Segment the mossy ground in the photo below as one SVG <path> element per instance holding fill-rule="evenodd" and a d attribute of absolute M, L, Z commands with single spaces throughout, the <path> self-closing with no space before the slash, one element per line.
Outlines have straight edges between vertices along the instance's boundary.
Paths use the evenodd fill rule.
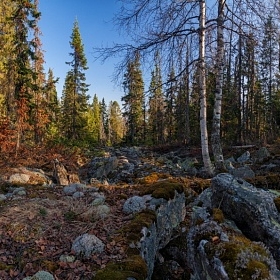
<path fill-rule="evenodd" d="M 176 190 L 179 194 L 184 192 L 184 186 L 181 182 L 175 181 L 177 180 L 167 179 L 169 180 L 164 180 L 156 182 L 151 184 L 145 185 L 141 188 L 140 192 L 140 196 L 141 195 L 151 194 L 153 198 L 163 198 L 167 200 L 172 199 L 175 197 L 175 192 Z"/>
<path fill-rule="evenodd" d="M 254 178 L 247 179 L 247 181 L 253 185 L 258 188 L 280 190 L 280 174 L 276 173 L 270 173 L 264 176 L 257 176 Z"/>
<path fill-rule="evenodd" d="M 280 197 L 278 197 L 274 199 L 274 203 L 279 213 L 280 211 Z"/>
<path fill-rule="evenodd" d="M 127 280 L 128 277 L 134 278 L 137 280 L 145 280 L 147 277 L 147 267 L 145 262 L 140 255 L 133 255 L 119 263 L 111 263 L 107 265 L 105 269 L 98 271 L 96 275 L 95 280 Z"/>

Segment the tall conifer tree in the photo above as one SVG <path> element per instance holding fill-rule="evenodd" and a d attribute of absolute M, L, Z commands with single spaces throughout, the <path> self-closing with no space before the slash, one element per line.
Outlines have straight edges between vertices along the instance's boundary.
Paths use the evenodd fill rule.
<path fill-rule="evenodd" d="M 144 139 L 144 84 L 142 74 L 140 67 L 140 58 L 139 53 L 136 53 L 134 60 L 128 63 L 123 85 L 124 85 L 125 94 L 122 98 L 124 105 L 125 112 L 124 115 L 126 117 L 127 127 L 126 137 L 129 144 L 137 145 L 143 143 Z"/>
<path fill-rule="evenodd" d="M 151 74 L 151 81 L 149 89 L 150 92 L 149 103 L 148 117 L 149 131 L 151 138 L 153 144 L 160 144 L 164 143 L 165 139 L 165 129 L 163 119 L 164 119 L 165 105 L 162 86 L 162 79 L 160 61 L 159 53 L 157 52 L 155 55 L 155 64 L 154 69 Z"/>
<path fill-rule="evenodd" d="M 73 51 L 69 54 L 73 59 L 69 62 L 65 62 L 72 68 L 68 72 L 66 78 L 63 93 L 62 107 L 64 122 L 68 126 L 66 130 L 66 136 L 73 140 L 78 140 L 83 138 L 83 130 L 86 125 L 85 115 L 88 105 L 88 101 L 89 97 L 86 93 L 88 90 L 88 84 L 86 84 L 86 80 L 85 71 L 88 69 L 87 64 L 87 60 L 84 53 L 84 46 L 81 37 L 77 20 L 75 20 L 71 36 L 70 46 Z"/>
<path fill-rule="evenodd" d="M 16 101 L 16 126 L 17 136 L 16 153 L 20 146 L 21 140 L 24 133 L 27 129 L 30 129 L 30 115 L 32 103 L 32 96 L 35 86 L 35 82 L 37 74 L 32 67 L 32 61 L 36 60 L 35 52 L 36 42 L 29 39 L 29 32 L 35 28 L 37 20 L 40 15 L 35 4 L 30 0 L 15 0 L 16 4 L 12 13 L 11 19 L 14 25 L 15 29 L 13 41 L 14 47 L 12 54 L 12 59 L 11 63 L 15 72 L 14 93 L 14 97 Z"/>

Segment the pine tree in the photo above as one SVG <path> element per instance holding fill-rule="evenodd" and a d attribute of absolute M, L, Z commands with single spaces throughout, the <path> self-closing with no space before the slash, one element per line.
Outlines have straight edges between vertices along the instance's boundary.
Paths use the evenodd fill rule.
<path fill-rule="evenodd" d="M 123 85 L 124 85 L 125 95 L 121 98 L 124 103 L 124 114 L 127 123 L 126 140 L 128 144 L 138 145 L 144 142 L 144 94 L 144 84 L 142 75 L 142 71 L 140 69 L 140 57 L 137 52 L 133 61 L 128 61 L 127 69 L 125 75 Z"/>
<path fill-rule="evenodd" d="M 80 34 L 78 23 L 79 22 L 75 21 L 71 36 L 70 47 L 74 50 L 70 54 L 72 61 L 66 63 L 72 68 L 67 74 L 63 91 L 62 102 L 63 121 L 66 126 L 65 136 L 71 140 L 79 140 L 83 139 L 84 127 L 86 125 L 85 114 L 87 110 L 88 106 L 88 102 L 89 96 L 86 95 L 89 86 L 86 82 L 85 71 L 88 69 L 87 64 L 87 60 L 84 53 L 84 48 Z"/>

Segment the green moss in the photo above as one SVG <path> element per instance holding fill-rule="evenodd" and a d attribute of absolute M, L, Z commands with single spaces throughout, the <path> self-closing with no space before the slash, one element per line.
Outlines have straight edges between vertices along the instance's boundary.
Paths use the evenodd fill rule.
<path fill-rule="evenodd" d="M 251 275 L 258 275 L 257 278 L 253 278 L 256 279 L 260 279 L 258 280 L 264 279 L 268 279 L 270 274 L 269 271 L 268 265 L 259 261 L 255 260 L 250 260 L 248 263 L 246 268 L 245 269 L 244 278 L 242 279 L 248 280 L 246 279 L 250 280 L 252 279 Z M 247 274 L 247 278 L 246 276 Z"/>
<path fill-rule="evenodd" d="M 140 240 L 141 236 L 141 231 L 143 227 L 150 227 L 152 223 L 156 221 L 156 215 L 154 211 L 150 210 L 145 210 L 141 212 L 135 215 L 135 216 L 129 223 L 124 226 L 121 230 L 125 235 L 128 241 L 131 242 L 131 241 L 136 242 Z"/>
<path fill-rule="evenodd" d="M 2 262 L 0 262 L 0 271 L 3 270 L 4 271 L 5 270 L 9 270 L 13 268 L 13 266 L 12 265 L 8 265 Z"/>
<path fill-rule="evenodd" d="M 137 280 L 143 280 L 147 278 L 147 267 L 145 262 L 141 257 L 140 255 L 133 255 L 135 256 L 131 256 L 127 259 L 119 263 L 111 263 L 107 265 L 105 269 L 98 271 L 94 279 L 97 280 L 127 280 L 128 277 L 132 277 L 136 279 Z"/>
<path fill-rule="evenodd" d="M 183 193 L 184 191 L 184 187 L 182 183 L 178 182 L 175 180 L 162 180 L 164 181 L 159 181 L 149 185 L 144 186 L 141 190 L 140 195 L 143 195 L 150 194 L 155 198 L 163 198 L 167 200 L 172 199 L 175 197 L 175 190 L 179 193 Z"/>
<path fill-rule="evenodd" d="M 214 208 L 212 211 L 213 220 L 219 223 L 223 223 L 225 219 L 224 216 L 224 215 L 221 209 L 217 208 Z"/>
<path fill-rule="evenodd" d="M 68 221 L 72 221 L 76 219 L 77 219 L 77 215 L 74 211 L 70 210 L 68 211 L 64 214 L 64 217 L 67 222 Z"/>
<path fill-rule="evenodd" d="M 147 176 L 143 178 L 138 179 L 137 182 L 141 184 L 149 184 L 154 183 L 161 179 L 167 179 L 170 175 L 162 173 L 153 172 Z"/>
<path fill-rule="evenodd" d="M 278 197 L 274 199 L 274 203 L 279 213 L 280 211 L 280 197 Z"/>
<path fill-rule="evenodd" d="M 267 263 L 264 261 L 260 261 L 261 259 L 265 259 L 269 257 L 267 252 L 264 247 L 258 244 L 251 241 L 245 237 L 241 235 L 237 235 L 235 236 L 231 236 L 231 240 L 228 242 L 220 242 L 219 244 L 215 244 L 209 241 L 205 246 L 205 250 L 207 255 L 210 260 L 216 255 L 221 260 L 230 279 L 238 279 L 251 280 L 253 275 L 260 275 L 253 279 L 259 279 L 259 280 L 268 278 L 269 273 L 269 269 Z M 241 265 L 239 264 L 241 255 L 242 253 L 245 264 Z M 257 260 L 253 258 L 258 255 Z"/>

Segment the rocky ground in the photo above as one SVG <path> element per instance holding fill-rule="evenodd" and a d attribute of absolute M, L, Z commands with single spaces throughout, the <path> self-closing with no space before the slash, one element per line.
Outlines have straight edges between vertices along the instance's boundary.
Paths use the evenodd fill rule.
<path fill-rule="evenodd" d="M 24 159 L 13 159 L 8 156 L 2 157 L 1 166 L 0 207 L 0 279 L 36 279 L 31 277 L 39 271 L 50 273 L 38 279 L 143 279 L 147 277 L 154 279 L 191 279 L 191 275 L 198 273 L 189 263 L 188 256 L 191 246 L 187 244 L 187 238 L 199 238 L 192 232 L 192 228 L 214 222 L 209 216 L 213 215 L 213 209 L 207 215 L 207 198 L 196 199 L 205 190 L 210 187 L 211 181 L 203 172 L 199 148 L 163 147 L 155 149 L 135 148 L 106 149 L 82 158 L 79 153 L 68 153 L 62 154 L 56 150 L 50 152 L 51 156 L 43 151 L 37 151 L 36 156 L 24 155 Z M 279 183 L 280 155 L 277 143 L 267 149 L 261 149 L 257 147 L 235 147 L 226 151 L 227 171 L 238 178 L 244 178 L 259 187 L 277 189 Z M 159 228 L 155 229 L 159 238 L 153 242 L 163 243 L 155 254 L 155 263 L 151 266 L 141 262 L 136 256 L 141 255 L 143 246 L 137 244 L 137 238 L 147 237 L 143 244 L 149 240 L 148 234 L 141 232 L 143 227 L 149 228 L 155 218 L 149 211 L 157 212 L 156 222 L 158 226 L 161 204 L 175 200 L 177 206 L 180 198 L 176 194 L 184 194 L 184 207 L 174 210 L 180 217 L 175 226 L 161 233 Z M 277 275 L 276 268 L 272 260 L 268 272 L 264 268 L 252 269 L 251 277 L 242 279 L 275 279 L 270 275 Z M 203 240 L 209 238 L 218 244 L 225 229 L 220 224 L 210 224 L 217 230 Z M 110 276 L 108 269 L 104 274 L 96 272 L 109 267 L 113 262 L 120 265 L 113 268 L 114 275 Z M 56 162 L 67 169 L 63 173 L 53 172 Z M 117 270 L 132 271 L 126 275 L 117 274 Z M 223 203 L 218 201 L 215 206 L 211 208 L 220 209 Z M 130 258 L 138 266 L 131 268 Z M 198 207 L 202 212 L 196 213 L 192 207 Z M 69 180 L 61 186 L 58 181 Z M 212 246 L 207 252 L 213 254 Z M 266 259 L 272 258 L 267 252 Z M 229 235 L 227 229 L 223 236 Z M 226 250 L 220 245 L 219 250 Z M 86 239 L 85 243 L 79 242 Z"/>

